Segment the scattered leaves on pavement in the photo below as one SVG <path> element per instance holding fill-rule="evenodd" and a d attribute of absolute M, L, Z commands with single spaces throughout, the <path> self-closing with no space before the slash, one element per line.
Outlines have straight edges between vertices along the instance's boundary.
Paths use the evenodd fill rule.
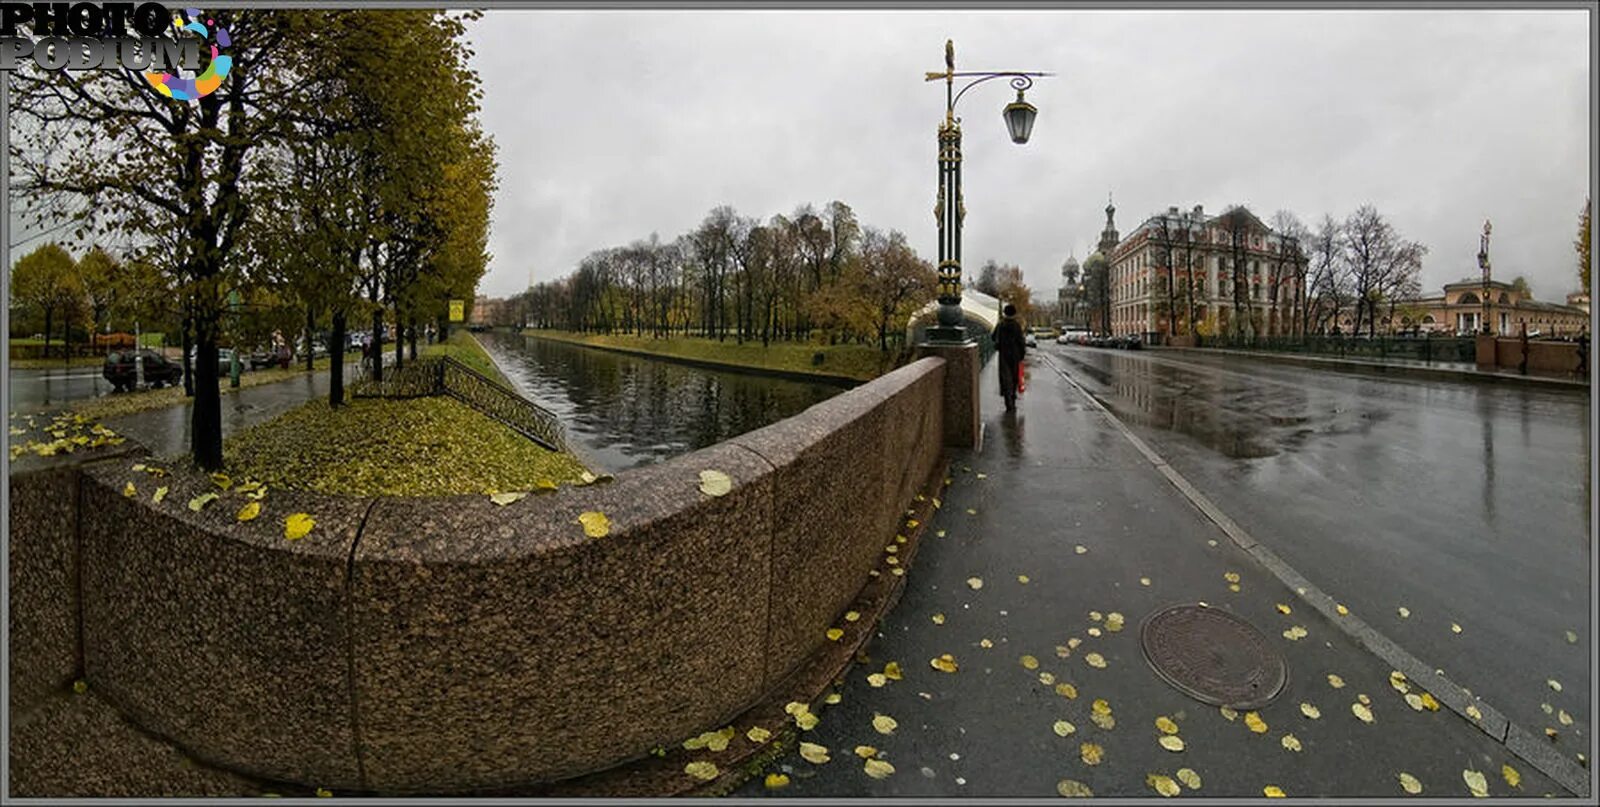
<path fill-rule="evenodd" d="M 301 539 L 311 532 L 315 525 L 315 521 L 308 513 L 295 513 L 286 517 L 284 523 L 286 539 L 291 541 Z M 190 508 L 197 509 L 193 507 L 193 501 Z"/>
<path fill-rule="evenodd" d="M 895 769 L 889 762 L 878 759 L 867 759 L 864 764 L 864 770 L 867 775 L 874 779 L 883 779 L 894 773 Z"/>
<path fill-rule="evenodd" d="M 211 502 L 219 498 L 219 494 L 213 492 L 209 492 L 195 497 L 191 499 L 188 506 L 191 511 L 199 512 L 207 505 Z"/>
<path fill-rule="evenodd" d="M 1470 769 L 1463 770 L 1463 779 L 1474 797 L 1485 797 L 1488 795 L 1486 778 L 1483 773 Z"/>
<path fill-rule="evenodd" d="M 1421 793 L 1423 789 L 1421 782 L 1414 776 L 1405 772 L 1401 772 L 1398 776 L 1399 782 L 1402 788 L 1406 793 L 1415 795 Z"/>

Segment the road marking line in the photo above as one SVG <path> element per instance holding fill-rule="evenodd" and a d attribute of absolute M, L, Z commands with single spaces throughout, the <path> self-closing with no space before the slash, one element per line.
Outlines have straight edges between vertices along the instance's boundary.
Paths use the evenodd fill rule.
<path fill-rule="evenodd" d="M 1587 799 L 1591 793 L 1588 772 L 1572 760 L 1554 750 L 1487 703 L 1466 693 L 1462 687 L 1438 674 L 1435 669 L 1356 616 L 1338 614 L 1336 601 L 1246 532 L 1149 447 L 1100 401 L 1045 354 L 1041 354 L 1050 368 L 1071 385 L 1154 465 L 1185 497 L 1215 523 L 1237 545 L 1263 564 L 1276 578 L 1322 614 L 1347 637 L 1420 685 L 1462 718 L 1505 747 L 1508 752 L 1537 769 L 1574 794 Z M 1481 714 L 1481 720 L 1474 720 L 1465 713 L 1468 706 L 1475 706 Z"/>

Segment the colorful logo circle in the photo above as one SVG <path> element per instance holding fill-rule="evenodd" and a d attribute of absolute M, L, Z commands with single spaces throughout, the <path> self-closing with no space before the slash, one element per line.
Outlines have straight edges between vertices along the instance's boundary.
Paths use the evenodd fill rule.
<path fill-rule="evenodd" d="M 179 17 L 174 17 L 172 26 L 180 31 L 186 30 L 196 33 L 203 39 L 213 39 L 210 46 L 211 60 L 204 72 L 194 78 L 185 78 L 169 73 L 146 72 L 144 76 L 151 86 L 166 97 L 182 101 L 196 100 L 215 91 L 231 70 L 231 57 L 220 52 L 219 47 L 231 47 L 231 37 L 225 28 L 217 26 L 214 19 L 207 19 L 203 25 L 199 20 L 201 13 L 198 9 L 184 9 L 190 20 L 186 23 Z M 212 26 L 215 31 L 214 38 L 208 26 Z"/>

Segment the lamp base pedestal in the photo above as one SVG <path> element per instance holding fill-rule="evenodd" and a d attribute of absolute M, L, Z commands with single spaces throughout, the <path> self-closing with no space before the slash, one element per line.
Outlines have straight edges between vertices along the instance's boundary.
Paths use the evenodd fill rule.
<path fill-rule="evenodd" d="M 935 333 L 941 331 L 954 330 L 960 334 L 961 329 L 930 328 L 927 332 L 928 340 L 915 347 L 914 356 L 918 359 L 929 356 L 938 356 L 946 361 L 943 400 L 943 439 L 945 447 L 977 450 L 981 448 L 979 397 L 980 356 L 977 343 L 973 341 L 936 342 Z"/>

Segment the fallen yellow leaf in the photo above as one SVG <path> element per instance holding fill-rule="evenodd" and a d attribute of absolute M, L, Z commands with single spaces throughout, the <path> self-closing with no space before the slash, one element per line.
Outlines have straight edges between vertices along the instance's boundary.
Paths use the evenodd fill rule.
<path fill-rule="evenodd" d="M 776 790 L 787 786 L 790 782 L 790 776 L 780 773 L 770 773 L 765 777 L 764 784 L 767 789 Z"/>
<path fill-rule="evenodd" d="M 1414 693 L 1407 693 L 1403 696 L 1405 701 L 1414 711 L 1424 711 L 1425 707 L 1421 697 Z"/>
<path fill-rule="evenodd" d="M 878 754 L 878 750 L 872 746 L 862 745 L 857 745 L 854 750 L 855 755 L 864 759 L 869 759 L 874 757 Z"/>
<path fill-rule="evenodd" d="M 1055 678 L 1054 674 L 1047 672 L 1040 672 L 1038 676 L 1040 683 L 1046 686 L 1052 686 L 1055 682 Z"/>
<path fill-rule="evenodd" d="M 1284 791 L 1279 787 L 1270 785 L 1263 788 L 1264 795 L 1269 798 L 1284 798 L 1286 795 Z"/>
<path fill-rule="evenodd" d="M 134 484 L 131 481 L 126 483 L 122 492 L 125 497 L 133 498 L 138 494 Z"/>
<path fill-rule="evenodd" d="M 216 473 L 212 473 L 210 478 L 216 486 L 225 491 L 232 487 L 232 481 L 226 474 Z"/>
<path fill-rule="evenodd" d="M 1100 745 L 1093 743 L 1085 742 L 1080 745 L 1080 756 L 1085 765 L 1099 765 L 1103 759 L 1103 749 Z"/>
<path fill-rule="evenodd" d="M 1176 778 L 1191 790 L 1197 790 L 1201 788 L 1202 784 L 1201 778 L 1197 772 L 1189 768 L 1181 768 L 1176 773 Z"/>
<path fill-rule="evenodd" d="M 1364 722 L 1370 723 L 1374 722 L 1375 717 L 1368 706 L 1359 702 L 1351 704 L 1351 710 L 1354 715 Z"/>
<path fill-rule="evenodd" d="M 931 660 L 930 664 L 934 669 L 949 673 L 957 672 L 958 666 L 952 655 L 948 654 L 944 654 Z"/>
<path fill-rule="evenodd" d="M 1399 781 L 1402 788 L 1406 793 L 1415 795 L 1421 793 L 1423 789 L 1422 785 L 1416 777 L 1406 772 L 1401 772 L 1398 776 Z"/>
<path fill-rule="evenodd" d="M 1178 735 L 1172 734 L 1159 737 L 1158 742 L 1164 749 L 1170 752 L 1181 752 L 1185 746 L 1184 742 Z"/>
<path fill-rule="evenodd" d="M 1488 795 L 1486 778 L 1483 773 L 1466 768 L 1463 772 L 1463 779 L 1474 797 L 1485 797 Z"/>
<path fill-rule="evenodd" d="M 1114 729 L 1116 720 L 1113 715 L 1109 713 L 1105 713 L 1095 712 L 1090 715 L 1091 722 L 1101 729 L 1107 731 Z"/>
<path fill-rule="evenodd" d="M 1410 612 L 1408 608 L 1402 606 L 1397 609 L 1398 615 L 1402 618 L 1409 618 Z"/>
<path fill-rule="evenodd" d="M 789 702 L 785 707 L 785 712 L 792 716 L 809 711 L 809 704 L 802 702 Z"/>
<path fill-rule="evenodd" d="M 842 695 L 837 692 L 830 692 L 824 699 L 824 703 L 831 705 L 839 703 L 842 699 Z"/>
<path fill-rule="evenodd" d="M 1092 798 L 1094 794 L 1090 788 L 1084 783 L 1073 780 L 1061 780 L 1056 787 L 1059 795 L 1066 798 Z"/>
<path fill-rule="evenodd" d="M 719 774 L 719 770 L 715 764 L 707 761 L 695 761 L 687 764 L 684 769 L 685 773 L 694 778 L 703 781 L 709 781 L 716 778 Z"/>
<path fill-rule="evenodd" d="M 873 728 L 881 734 L 888 735 L 893 733 L 897 727 L 897 723 L 891 716 L 875 713 L 872 722 Z"/>
<path fill-rule="evenodd" d="M 1520 788 L 1521 776 L 1518 771 L 1508 764 L 1502 765 L 1502 776 L 1509 786 L 1516 788 Z"/>
<path fill-rule="evenodd" d="M 1451 623 L 1451 632 L 1458 634 L 1462 633 L 1462 627 L 1456 623 Z"/>
<path fill-rule="evenodd" d="M 880 673 L 872 673 L 867 676 L 867 680 L 872 687 L 877 688 L 884 686 L 887 682 L 886 676 Z"/>
<path fill-rule="evenodd" d="M 1277 610 L 1282 614 L 1287 615 L 1291 613 L 1291 609 L 1289 605 L 1281 603 L 1276 604 Z"/>
<path fill-rule="evenodd" d="M 1105 627 L 1107 631 L 1114 632 L 1119 632 L 1124 628 L 1125 620 L 1124 616 L 1118 612 L 1112 612 L 1106 615 Z"/>
<path fill-rule="evenodd" d="M 1055 685 L 1055 693 L 1070 700 L 1078 698 L 1078 692 L 1073 684 L 1066 682 L 1060 682 Z"/>
<path fill-rule="evenodd" d="M 1350 614 L 1348 608 L 1342 604 L 1336 604 L 1336 610 L 1341 616 Z"/>
<path fill-rule="evenodd" d="M 1085 546 L 1081 545 L 1076 545 L 1074 550 L 1077 555 L 1085 554 L 1089 551 Z"/>
<path fill-rule="evenodd" d="M 1018 575 L 1018 582 L 1021 584 L 1026 584 L 1030 582 L 1029 576 L 1025 575 Z"/>
<path fill-rule="evenodd" d="M 966 581 L 969 587 L 974 590 L 982 589 L 983 584 L 982 578 L 975 577 L 971 577 Z"/>
<path fill-rule="evenodd" d="M 847 611 L 844 616 L 845 621 L 854 623 L 860 619 L 860 612 L 851 610 L 853 611 Z"/>
<path fill-rule="evenodd" d="M 981 647 L 987 649 L 992 648 L 993 644 L 992 641 L 987 638 L 982 638 L 979 643 Z"/>
<path fill-rule="evenodd" d="M 1168 776 L 1152 774 L 1147 774 L 1146 780 L 1147 784 L 1164 797 L 1171 797 L 1177 795 L 1182 791 L 1177 782 Z"/>
<path fill-rule="evenodd" d="M 1245 712 L 1244 719 L 1245 723 L 1253 733 L 1264 733 L 1268 731 L 1268 726 L 1256 711 Z"/>
<path fill-rule="evenodd" d="M 1150 586 L 1151 582 L 1150 578 L 1146 577 L 1142 577 L 1138 579 L 1142 586 Z"/>
<path fill-rule="evenodd" d="M 897 662 L 891 661 L 886 664 L 883 673 L 888 679 L 898 681 L 903 679 L 903 674 L 900 666 Z"/>
<path fill-rule="evenodd" d="M 161 503 L 163 501 L 169 490 L 165 485 L 157 488 L 153 496 L 153 502 L 157 504 Z"/>
<path fill-rule="evenodd" d="M 795 716 L 797 726 L 802 730 L 808 731 L 813 729 L 819 724 L 819 718 L 813 713 L 806 711 Z"/>
<path fill-rule="evenodd" d="M 603 513 L 595 511 L 586 511 L 579 516 L 578 521 L 582 526 L 586 536 L 592 538 L 601 538 L 607 536 L 610 531 L 611 522 Z"/>
<path fill-rule="evenodd" d="M 1039 662 L 1033 655 L 1023 655 L 1020 659 L 1021 665 L 1025 668 L 1031 670 L 1037 669 Z"/>
<path fill-rule="evenodd" d="M 1231 722 L 1238 718 L 1238 713 L 1234 710 L 1227 707 L 1219 707 L 1220 714 L 1227 720 Z"/>
<path fill-rule="evenodd" d="M 1557 681 L 1553 679 L 1549 679 L 1547 683 L 1552 690 L 1558 692 L 1562 692 L 1562 685 Z"/>
<path fill-rule="evenodd" d="M 1053 728 L 1054 733 L 1061 737 L 1067 737 L 1075 732 L 1075 726 L 1070 722 L 1063 720 L 1054 721 Z"/>
<path fill-rule="evenodd" d="M 1327 679 L 1331 687 L 1338 689 L 1344 687 L 1345 683 L 1341 677 L 1335 674 L 1328 674 Z"/>
<path fill-rule="evenodd" d="M 727 473 L 715 470 L 701 470 L 699 474 L 700 483 L 699 488 L 701 492 L 709 496 L 718 497 L 725 495 L 732 490 L 732 480 Z"/>
<path fill-rule="evenodd" d="M 1103 714 L 1112 714 L 1112 709 L 1109 703 L 1106 699 L 1101 698 L 1093 701 L 1091 705 L 1091 709 L 1092 713 Z"/>
<path fill-rule="evenodd" d="M 1156 717 L 1155 724 L 1159 731 L 1165 734 L 1178 734 L 1179 728 L 1176 723 L 1167 716 L 1164 715 Z"/>
<path fill-rule="evenodd" d="M 309 534 L 315 525 L 315 521 L 308 513 L 296 513 L 285 517 L 285 539 L 290 540 L 298 540 Z"/>
<path fill-rule="evenodd" d="M 257 501 L 251 501 L 239 510 L 236 517 L 238 521 L 243 522 L 249 521 L 258 517 L 261 511 L 261 504 Z"/>
<path fill-rule="evenodd" d="M 844 634 L 844 630 L 837 628 L 829 628 L 825 633 L 826 638 L 832 641 L 838 641 Z"/>
<path fill-rule="evenodd" d="M 756 726 L 751 728 L 746 732 L 746 736 L 751 742 L 759 744 L 764 743 L 771 737 L 771 732 L 763 727 Z"/>
<path fill-rule="evenodd" d="M 1481 721 L 1482 717 L 1481 711 L 1474 705 L 1469 704 L 1464 711 L 1471 718 L 1476 721 Z"/>
<path fill-rule="evenodd" d="M 945 622 L 945 615 L 941 613 L 932 614 L 931 621 L 937 625 L 943 625 Z"/>
<path fill-rule="evenodd" d="M 864 764 L 864 770 L 867 775 L 875 779 L 884 779 L 895 772 L 894 767 L 889 762 L 878 759 L 867 759 Z"/>
<path fill-rule="evenodd" d="M 1241 577 L 1237 572 L 1229 571 L 1230 572 L 1225 572 L 1224 577 L 1227 582 L 1232 583 L 1240 583 Z"/>
<path fill-rule="evenodd" d="M 1572 725 L 1573 721 L 1572 717 L 1564 709 L 1558 711 L 1558 720 L 1562 725 L 1567 726 Z"/>
<path fill-rule="evenodd" d="M 195 497 L 191 499 L 188 506 L 191 511 L 198 512 L 202 510 L 205 506 L 220 497 L 214 492 L 209 492 Z"/>
<path fill-rule="evenodd" d="M 1424 707 L 1430 711 L 1438 711 L 1441 707 L 1438 701 L 1429 693 L 1423 692 L 1420 697 Z"/>
<path fill-rule="evenodd" d="M 1090 652 L 1084 656 L 1085 662 L 1090 666 L 1099 669 L 1104 669 L 1107 665 L 1105 659 L 1098 652 Z"/>
<path fill-rule="evenodd" d="M 1302 744 L 1292 733 L 1284 735 L 1281 739 L 1281 745 L 1287 750 L 1295 752 L 1302 752 Z"/>
<path fill-rule="evenodd" d="M 1315 706 L 1309 703 L 1301 702 L 1300 708 L 1303 715 L 1310 719 L 1319 719 L 1321 715 L 1320 710 Z"/>

